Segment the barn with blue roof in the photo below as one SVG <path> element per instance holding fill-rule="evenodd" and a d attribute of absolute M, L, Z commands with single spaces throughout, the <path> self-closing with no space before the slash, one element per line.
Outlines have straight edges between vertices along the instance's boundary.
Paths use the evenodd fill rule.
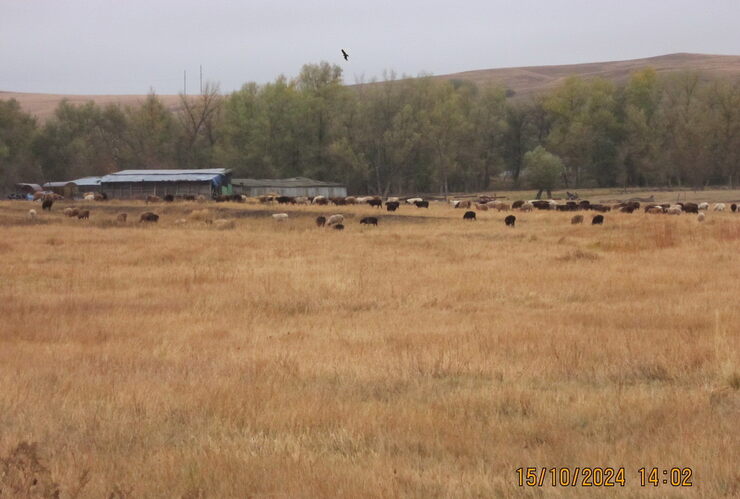
<path fill-rule="evenodd" d="M 106 193 L 110 198 L 119 199 L 140 199 L 150 195 L 159 196 L 172 195 L 176 197 L 188 195 L 203 195 L 207 197 L 211 197 L 224 194 L 228 195 L 232 194 L 231 175 L 231 170 L 222 168 L 213 169 L 161 170 L 124 170 L 103 176 L 100 180 L 101 191 Z"/>

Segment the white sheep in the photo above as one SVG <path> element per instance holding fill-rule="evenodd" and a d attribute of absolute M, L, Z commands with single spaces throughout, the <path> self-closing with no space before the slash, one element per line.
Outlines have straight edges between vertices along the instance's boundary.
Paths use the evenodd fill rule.
<path fill-rule="evenodd" d="M 30 209 L 28 212 L 28 218 L 32 220 L 36 219 L 37 215 L 37 213 L 35 209 Z"/>
<path fill-rule="evenodd" d="M 312 204 L 316 204 L 327 199 L 326 196 L 320 195 L 319 196 L 315 196 L 312 200 Z"/>
<path fill-rule="evenodd" d="M 726 206 L 725 205 L 724 203 L 716 203 L 715 205 L 714 203 L 713 210 L 716 211 L 724 211 Z"/>
<path fill-rule="evenodd" d="M 707 202 L 703 202 L 699 204 L 698 205 L 698 209 L 701 210 L 708 210 L 709 208 L 709 203 Z"/>
<path fill-rule="evenodd" d="M 410 198 L 406 200 L 406 203 L 411 204 L 416 204 L 414 203 L 419 202 L 423 201 L 423 198 L 419 197 L 414 197 L 416 198 Z"/>
<path fill-rule="evenodd" d="M 276 214 L 272 214 L 272 218 L 277 221 L 280 222 L 282 222 L 288 219 L 289 215 L 286 213 L 278 213 Z"/>
<path fill-rule="evenodd" d="M 534 206 L 530 201 L 523 203 L 520 208 L 521 212 L 522 211 L 528 212 L 533 210 L 534 208 Z"/>
<path fill-rule="evenodd" d="M 705 219 L 705 214 L 702 212 L 698 214 L 697 217 L 698 222 L 703 222 Z"/>
<path fill-rule="evenodd" d="M 666 211 L 667 214 L 674 215 L 681 215 L 682 211 L 682 209 L 680 205 L 671 205 Z"/>
<path fill-rule="evenodd" d="M 330 226 L 343 223 L 344 219 L 343 215 L 339 214 L 331 215 L 327 220 L 325 225 Z"/>

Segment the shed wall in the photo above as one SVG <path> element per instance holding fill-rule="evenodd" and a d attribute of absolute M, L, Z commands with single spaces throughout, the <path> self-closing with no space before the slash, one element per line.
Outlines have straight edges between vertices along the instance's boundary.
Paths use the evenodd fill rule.
<path fill-rule="evenodd" d="M 102 190 L 110 197 L 116 199 L 129 199 L 144 198 L 149 195 L 163 196 L 169 194 L 176 196 L 185 195 L 203 195 L 209 197 L 212 195 L 211 181 L 194 182 L 196 181 L 189 181 L 187 182 L 114 182 L 101 184 Z"/>
<path fill-rule="evenodd" d="M 253 187 L 234 185 L 234 192 L 252 197 L 267 194 L 274 193 L 287 196 L 312 196 L 341 197 L 345 197 L 347 193 L 346 187 L 338 186 L 326 187 L 328 186 L 294 187 L 263 186 Z"/>

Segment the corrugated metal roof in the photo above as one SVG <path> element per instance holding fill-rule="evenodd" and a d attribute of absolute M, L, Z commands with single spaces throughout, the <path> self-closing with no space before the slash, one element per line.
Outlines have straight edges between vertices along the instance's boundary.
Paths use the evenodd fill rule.
<path fill-rule="evenodd" d="M 190 181 L 209 181 L 218 176 L 227 174 L 229 170 L 221 168 L 216 169 L 201 169 L 179 170 L 126 170 L 118 172 L 101 177 L 100 182 L 105 183 L 140 182 L 167 182 Z"/>
<path fill-rule="evenodd" d="M 224 168 L 215 168 L 211 169 L 149 169 L 127 170 L 112 173 L 111 175 L 139 175 L 143 174 L 152 175 L 168 175 L 189 174 L 193 173 L 202 174 L 225 174 L 229 172 L 229 170 Z"/>
<path fill-rule="evenodd" d="M 36 191 L 43 191 L 42 187 L 38 184 L 24 183 L 17 183 L 16 186 L 18 188 L 29 187 Z"/>
<path fill-rule="evenodd" d="M 101 181 L 101 177 L 87 177 L 71 181 L 78 186 L 95 186 L 99 185 Z"/>
<path fill-rule="evenodd" d="M 44 184 L 43 185 L 44 188 L 63 187 L 71 183 L 72 182 L 65 181 L 67 182 L 62 181 L 64 182 L 48 182 Z"/>
<path fill-rule="evenodd" d="M 304 177 L 293 177 L 295 178 L 277 179 L 232 179 L 232 185 L 247 187 L 274 187 L 278 188 L 283 187 L 341 187 L 342 185 L 338 183 L 325 182 Z"/>

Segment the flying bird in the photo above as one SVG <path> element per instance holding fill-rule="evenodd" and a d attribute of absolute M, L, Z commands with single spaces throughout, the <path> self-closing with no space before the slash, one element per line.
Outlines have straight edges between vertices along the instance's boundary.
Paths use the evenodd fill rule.
<path fill-rule="evenodd" d="M 346 62 L 348 60 L 349 56 L 347 52 L 343 49 L 341 49 L 342 54 Z"/>

